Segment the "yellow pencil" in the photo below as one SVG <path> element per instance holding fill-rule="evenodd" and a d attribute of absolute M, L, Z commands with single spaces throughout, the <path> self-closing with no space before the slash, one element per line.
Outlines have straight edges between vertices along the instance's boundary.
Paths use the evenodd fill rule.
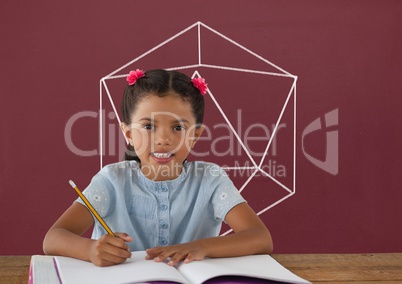
<path fill-rule="evenodd" d="M 100 216 L 95 209 L 82 193 L 80 191 L 72 180 L 69 181 L 70 184 L 78 194 L 79 196 L 96 218 L 108 233 L 109 234 L 113 236 L 115 236 L 114 234 L 104 221 Z"/>

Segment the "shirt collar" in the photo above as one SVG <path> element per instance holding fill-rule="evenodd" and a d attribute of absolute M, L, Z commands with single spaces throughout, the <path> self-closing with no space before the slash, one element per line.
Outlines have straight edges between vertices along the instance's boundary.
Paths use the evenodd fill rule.
<path fill-rule="evenodd" d="M 134 171 L 137 172 L 137 176 L 140 183 L 140 184 L 145 185 L 146 188 L 150 190 L 157 190 L 161 189 L 166 188 L 170 190 L 175 189 L 184 181 L 187 176 L 188 172 L 187 166 L 187 162 L 184 162 L 181 173 L 178 177 L 172 180 L 159 181 L 155 181 L 148 178 L 144 176 L 140 168 L 140 164 L 138 162 L 134 161 L 130 161 L 131 166 Z"/>

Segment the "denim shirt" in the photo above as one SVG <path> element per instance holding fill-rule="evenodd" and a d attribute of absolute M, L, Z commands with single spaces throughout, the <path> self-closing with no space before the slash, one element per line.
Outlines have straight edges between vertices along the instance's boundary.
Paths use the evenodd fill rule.
<path fill-rule="evenodd" d="M 194 240 L 218 235 L 226 215 L 233 207 L 245 201 L 228 177 L 225 171 L 217 165 L 205 162 L 185 162 L 180 176 L 173 180 L 159 181 L 153 181 L 145 177 L 140 170 L 140 165 L 134 161 L 124 161 L 105 166 L 92 180 L 83 193 L 108 225 L 112 231 L 126 233 L 135 239 L 129 245 L 132 251 L 144 250 L 156 246 L 163 246 L 187 242 Z M 91 238 L 97 239 L 107 232 L 95 218 L 95 223 Z M 80 198 L 75 201 L 83 203 Z"/>

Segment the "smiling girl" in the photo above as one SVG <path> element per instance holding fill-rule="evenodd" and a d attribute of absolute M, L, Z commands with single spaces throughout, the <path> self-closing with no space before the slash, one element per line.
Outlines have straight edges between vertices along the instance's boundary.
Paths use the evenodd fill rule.
<path fill-rule="evenodd" d="M 101 225 L 96 221 L 80 199 L 76 200 L 55 223 L 49 230 L 45 237 L 43 246 L 46 254 L 67 256 L 90 261 L 99 266 L 107 266 L 121 263 L 131 256 L 130 251 L 146 250 L 148 259 L 156 261 L 167 261 L 170 266 L 182 261 L 186 263 L 208 257 L 227 257 L 254 254 L 271 253 L 273 248 L 271 236 L 265 225 L 241 196 L 223 169 L 215 164 L 204 162 L 186 162 L 187 157 L 203 132 L 204 97 L 207 87 L 203 78 L 191 79 L 178 71 L 152 70 L 145 72 L 137 69 L 129 74 L 121 108 L 123 122 L 121 128 L 129 143 L 126 152 L 124 161 L 106 166 L 94 177 L 84 193 L 100 215 L 115 233 L 115 237 L 107 234 Z M 234 233 L 224 236 L 218 236 L 223 221 L 232 228 Z M 81 236 L 94 225 L 91 239 Z"/>

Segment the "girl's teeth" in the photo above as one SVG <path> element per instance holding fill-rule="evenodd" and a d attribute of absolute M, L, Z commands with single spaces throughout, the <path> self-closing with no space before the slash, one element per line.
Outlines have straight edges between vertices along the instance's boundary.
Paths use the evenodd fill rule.
<path fill-rule="evenodd" d="M 172 155 L 169 153 L 153 153 L 153 155 L 157 158 L 168 158 Z"/>

